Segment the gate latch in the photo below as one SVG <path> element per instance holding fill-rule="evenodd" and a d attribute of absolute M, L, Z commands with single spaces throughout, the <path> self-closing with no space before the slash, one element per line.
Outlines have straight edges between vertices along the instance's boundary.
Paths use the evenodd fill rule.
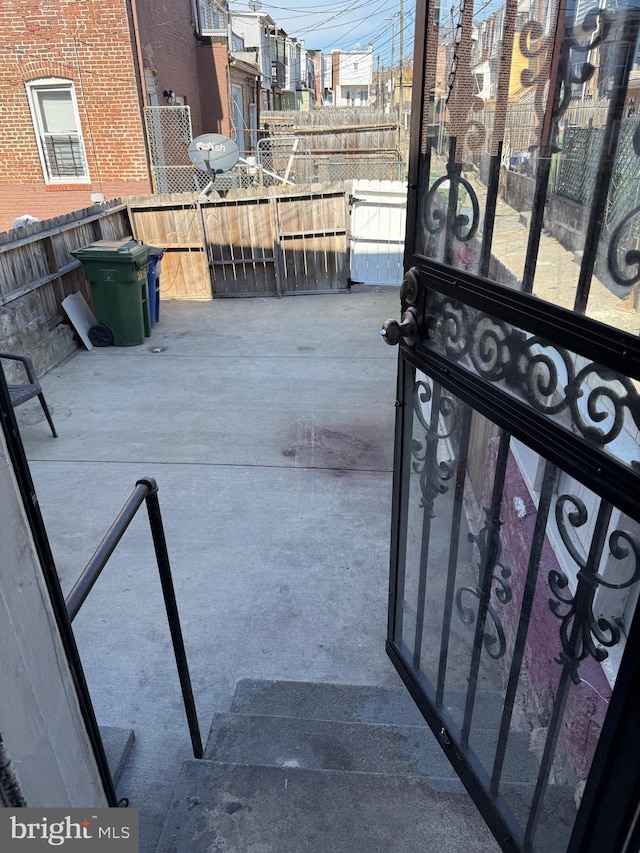
<path fill-rule="evenodd" d="M 451 740 L 445 728 L 442 727 L 440 732 L 439 737 L 444 747 L 450 747 L 452 744 Z"/>

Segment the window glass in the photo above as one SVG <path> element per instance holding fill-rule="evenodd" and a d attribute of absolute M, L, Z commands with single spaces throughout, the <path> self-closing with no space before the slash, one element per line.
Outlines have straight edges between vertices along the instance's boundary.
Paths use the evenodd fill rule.
<path fill-rule="evenodd" d="M 27 89 L 37 143 L 46 183 L 64 183 L 87 182 L 89 177 L 73 83 L 65 80 L 49 79 L 29 83 Z"/>

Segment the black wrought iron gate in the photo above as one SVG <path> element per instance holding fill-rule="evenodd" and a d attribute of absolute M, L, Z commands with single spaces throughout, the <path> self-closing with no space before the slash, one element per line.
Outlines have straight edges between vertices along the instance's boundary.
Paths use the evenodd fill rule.
<path fill-rule="evenodd" d="M 640 274 L 640 122 L 636 116 L 640 7 L 622 2 L 507 0 L 504 4 L 463 0 L 455 7 L 418 1 L 414 66 L 408 224 L 400 321 L 387 321 L 382 329 L 388 343 L 400 343 L 388 647 L 389 655 L 504 850 L 629 852 L 640 850 L 640 608 L 636 607 L 640 582 L 640 357 L 637 291 Z"/>

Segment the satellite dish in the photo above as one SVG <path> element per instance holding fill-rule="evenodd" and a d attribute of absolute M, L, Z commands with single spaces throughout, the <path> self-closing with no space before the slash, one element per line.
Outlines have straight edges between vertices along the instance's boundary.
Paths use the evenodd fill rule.
<path fill-rule="evenodd" d="M 253 11 L 258 11 L 262 6 L 262 2 L 259 0 L 248 0 L 248 5 L 252 12 Z"/>
<path fill-rule="evenodd" d="M 228 171 L 235 166 L 239 158 L 239 150 L 237 144 L 232 140 L 222 135 L 210 133 L 198 136 L 190 143 L 188 152 L 191 162 L 198 168 L 209 173 L 211 176 Z"/>

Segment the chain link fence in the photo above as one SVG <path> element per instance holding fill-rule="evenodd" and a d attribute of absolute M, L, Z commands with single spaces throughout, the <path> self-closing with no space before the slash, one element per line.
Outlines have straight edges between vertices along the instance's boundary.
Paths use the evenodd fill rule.
<path fill-rule="evenodd" d="M 371 155 L 359 152 L 344 152 L 327 154 L 320 151 L 314 153 L 313 157 L 314 171 L 314 179 L 319 182 L 366 179 L 373 180 L 387 180 L 391 181 L 404 180 L 405 164 L 399 151 L 379 151 Z"/>
<path fill-rule="evenodd" d="M 636 132 L 640 132 L 640 121 L 634 117 L 622 121 L 616 159 L 609 196 L 609 202 L 606 214 L 606 227 L 609 232 L 618 225 L 621 220 L 633 210 L 640 206 L 640 161 L 634 149 L 633 139 Z M 633 223 L 633 237 L 638 238 L 640 234 L 640 222 L 636 216 Z"/>
<path fill-rule="evenodd" d="M 275 136 L 261 139 L 258 143 L 257 161 L 259 166 L 263 171 L 264 178 L 266 184 L 290 181 L 294 183 L 308 184 L 313 182 L 313 168 L 309 139 L 298 136 Z"/>
<path fill-rule="evenodd" d="M 598 168 L 602 142 L 605 131 L 603 127 L 565 127 L 562 151 L 559 160 L 555 191 L 558 195 L 580 204 L 589 204 L 592 198 L 598 174 Z"/>
<path fill-rule="evenodd" d="M 382 150 L 371 153 L 354 150 L 334 151 L 312 150 L 310 140 L 300 136 L 277 136 L 262 139 L 258 144 L 258 165 L 262 172 L 262 179 L 265 185 L 275 184 L 288 181 L 299 184 L 309 184 L 360 179 L 383 180 L 403 180 L 404 161 L 397 150 Z"/>
<path fill-rule="evenodd" d="M 190 164 L 188 149 L 192 139 L 191 113 L 189 106 L 152 106 L 144 109 L 145 125 L 154 191 L 158 193 L 175 193 L 194 190 L 192 175 L 194 168 Z"/>
<path fill-rule="evenodd" d="M 403 178 L 404 162 L 398 151 L 391 150 L 368 153 L 353 151 L 328 152 L 320 150 L 312 151 L 310 139 L 299 136 L 277 136 L 260 139 L 257 152 L 241 152 L 240 162 L 230 171 L 215 176 L 211 190 L 219 192 L 254 186 L 276 186 L 284 184 L 304 185 L 358 179 L 397 180 Z M 201 193 L 209 187 L 211 179 L 207 172 L 199 169 L 190 162 L 188 151 L 192 136 L 190 108 L 186 106 L 145 108 L 145 121 L 154 193 Z"/>

